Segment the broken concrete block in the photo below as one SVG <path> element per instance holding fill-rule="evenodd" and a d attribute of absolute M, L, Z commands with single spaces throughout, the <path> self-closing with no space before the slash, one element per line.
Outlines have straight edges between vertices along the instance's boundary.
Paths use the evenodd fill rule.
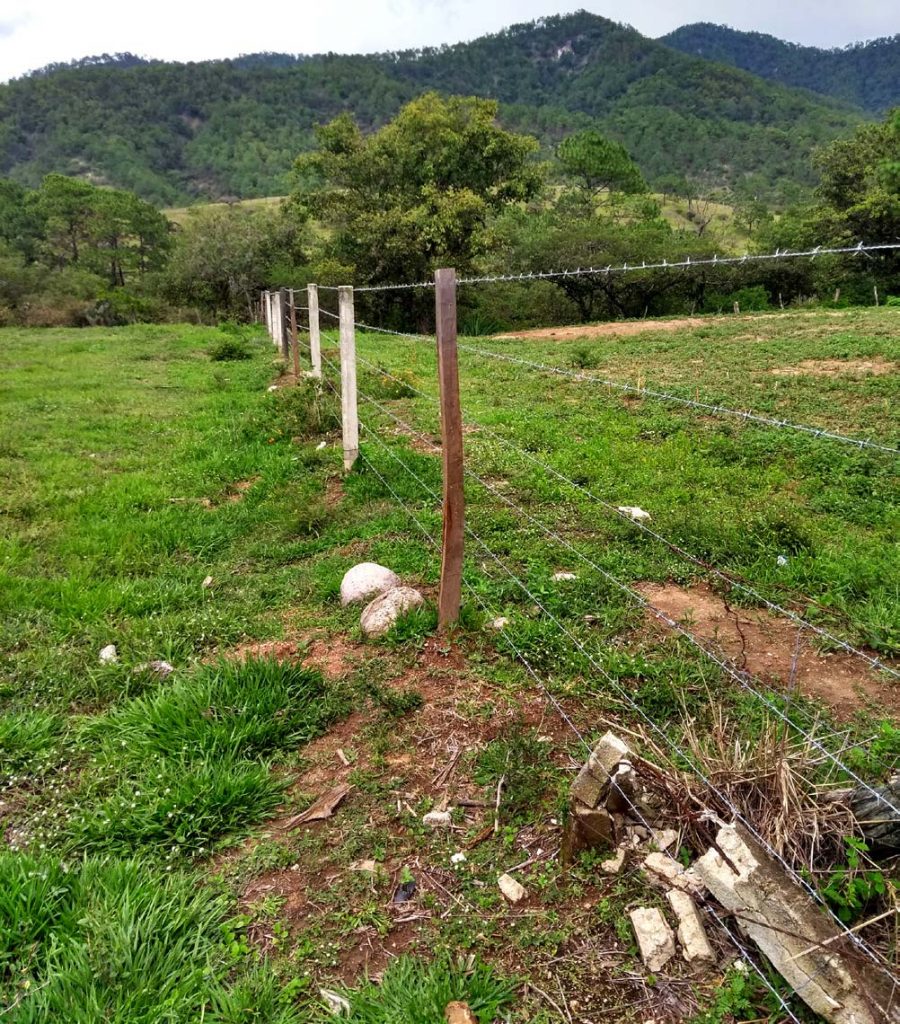
<path fill-rule="evenodd" d="M 432 810 L 424 815 L 422 819 L 423 823 L 428 826 L 434 828 L 450 828 L 452 821 L 451 813 L 446 810 Z"/>
<path fill-rule="evenodd" d="M 624 848 L 619 848 L 613 858 L 602 861 L 600 865 L 602 871 L 607 874 L 617 874 L 621 872 L 624 867 L 626 859 L 626 852 Z"/>
<path fill-rule="evenodd" d="M 561 571 L 553 574 L 551 578 L 554 582 L 559 582 L 572 581 L 577 579 L 576 574 L 565 571 Z"/>
<path fill-rule="evenodd" d="M 699 896 L 703 891 L 703 883 L 694 870 L 687 870 L 669 854 L 655 850 L 644 859 L 642 866 L 648 873 L 651 879 L 663 884 L 667 888 L 673 888 Z"/>
<path fill-rule="evenodd" d="M 678 920 L 677 935 L 682 948 L 683 957 L 689 963 L 695 960 L 714 961 L 715 955 L 707 937 L 705 929 L 697 907 L 692 897 L 687 893 L 674 889 L 667 892 L 666 897 Z"/>
<path fill-rule="evenodd" d="M 900 1014 L 889 983 L 877 969 L 843 948 L 842 933 L 773 859 L 735 826 L 723 826 L 717 834 L 717 848 L 710 848 L 696 863 L 696 871 L 718 902 L 735 916 L 743 931 L 748 935 L 804 1001 L 814 1011 L 833 1024 L 869 1024 L 900 1019 Z"/>
<path fill-rule="evenodd" d="M 619 813 L 626 814 L 634 811 L 636 798 L 637 778 L 633 768 L 628 762 L 621 762 L 617 767 L 611 777 L 609 792 L 606 804 L 608 810 Z"/>
<path fill-rule="evenodd" d="M 676 845 L 680 834 L 675 830 L 671 829 L 655 830 L 652 836 L 653 843 L 658 850 L 665 851 Z"/>
<path fill-rule="evenodd" d="M 607 778 L 613 774 L 620 762 L 630 760 L 631 753 L 626 744 L 618 737 L 609 730 L 597 744 L 589 757 L 588 764 L 593 772 L 600 778 Z"/>
<path fill-rule="evenodd" d="M 502 893 L 511 903 L 516 904 L 522 900 L 527 894 L 526 890 L 518 881 L 508 874 L 502 874 L 498 879 L 498 885 Z"/>
<path fill-rule="evenodd" d="M 598 778 L 591 769 L 588 763 L 581 770 L 571 785 L 570 790 L 570 796 L 581 803 L 590 808 L 598 807 L 608 785 L 608 778 Z"/>
<path fill-rule="evenodd" d="M 675 942 L 673 933 L 659 909 L 655 908 L 637 908 L 629 913 L 642 958 L 648 969 L 653 972 L 661 970 L 675 954 Z"/>

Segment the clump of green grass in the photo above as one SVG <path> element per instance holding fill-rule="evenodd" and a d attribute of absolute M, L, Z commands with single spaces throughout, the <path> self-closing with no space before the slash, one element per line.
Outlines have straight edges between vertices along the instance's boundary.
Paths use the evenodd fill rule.
<path fill-rule="evenodd" d="M 546 744 L 540 742 L 537 732 L 517 720 L 509 724 L 497 738 L 488 744 L 477 756 L 473 777 L 478 784 L 495 786 L 503 779 L 500 808 L 501 816 L 511 822 L 533 821 L 536 807 L 541 803 L 553 779 L 553 766 L 549 759 Z"/>
<path fill-rule="evenodd" d="M 481 1024 L 491 1024 L 512 1000 L 513 988 L 508 982 L 500 978 L 490 966 L 478 962 L 470 968 L 465 963 L 442 959 L 429 964 L 411 957 L 401 957 L 390 964 L 379 985 L 366 981 L 360 988 L 343 992 L 350 1004 L 351 1011 L 347 1019 L 358 1024 L 444 1024 L 446 1004 L 455 1001 L 466 1002 Z"/>
<path fill-rule="evenodd" d="M 64 726 L 61 716 L 36 709 L 28 711 L 10 712 L 0 717 L 0 778 L 18 772 L 31 772 L 47 764 L 57 750 Z"/>
<path fill-rule="evenodd" d="M 213 345 L 209 352 L 210 359 L 215 362 L 224 361 L 235 361 L 252 359 L 252 351 L 243 339 L 236 337 L 225 337 Z"/>
<path fill-rule="evenodd" d="M 89 858 L 68 869 L 55 858 L 0 852 L 0 1003 L 7 1007 L 7 1020 L 27 1024 L 53 1020 L 76 1024 L 93 1024 L 98 1020 L 135 1024 L 155 1024 L 161 1020 L 181 1024 L 203 1019 L 221 1024 L 249 1020 L 278 1024 L 299 1024 L 300 1019 L 265 965 L 250 971 L 242 970 L 243 949 L 239 938 L 224 923 L 229 904 L 222 895 L 188 875 L 167 875 L 140 861 Z M 238 1013 L 252 990 L 266 1014 L 242 1016 Z M 233 982 L 224 980 L 234 971 Z"/>
<path fill-rule="evenodd" d="M 85 727 L 80 742 L 95 746 L 95 759 L 80 789 L 66 798 L 72 803 L 60 812 L 47 834 L 35 837 L 59 844 L 64 850 L 132 854 L 140 851 L 168 862 L 206 854 L 215 843 L 241 835 L 277 807 L 283 789 L 265 759 L 303 744 L 322 732 L 347 708 L 344 693 L 326 684 L 320 673 L 294 665 L 263 659 L 237 663 L 220 662 L 147 696 L 137 697 Z"/>

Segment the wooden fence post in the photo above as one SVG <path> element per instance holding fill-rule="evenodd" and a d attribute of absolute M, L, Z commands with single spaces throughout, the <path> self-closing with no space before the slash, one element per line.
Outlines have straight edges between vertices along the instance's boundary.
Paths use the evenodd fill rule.
<path fill-rule="evenodd" d="M 355 338 L 353 286 L 343 286 L 338 289 L 339 303 L 340 356 L 341 376 L 342 426 L 344 469 L 348 473 L 352 468 L 359 453 Z"/>
<path fill-rule="evenodd" d="M 322 377 L 321 356 L 320 323 L 317 284 L 309 284 L 307 288 L 309 325 L 310 353 L 313 373 L 318 379 Z"/>
<path fill-rule="evenodd" d="M 281 350 L 281 354 L 286 363 L 291 359 L 290 315 L 288 293 L 288 289 L 282 287 L 279 291 L 279 310 L 280 314 L 279 323 L 279 338 Z"/>
<path fill-rule="evenodd" d="M 438 625 L 442 631 L 457 621 L 460 613 L 463 558 L 464 550 L 464 486 L 462 421 L 460 405 L 457 348 L 456 272 L 452 269 L 438 269 L 435 274 L 436 332 L 440 395 L 443 475 L 443 520 L 441 577 L 438 612 Z"/>
<path fill-rule="evenodd" d="M 269 333 L 274 346 L 278 346 L 277 327 L 277 296 L 275 292 L 270 291 L 268 294 L 269 302 Z"/>
<path fill-rule="evenodd" d="M 297 315 L 294 296 L 294 289 L 289 289 L 290 317 L 291 343 L 293 358 L 295 381 L 299 384 L 300 376 L 300 369 L 299 346 L 297 320 Z"/>
<path fill-rule="evenodd" d="M 262 298 L 261 300 L 263 319 L 267 332 L 271 335 L 270 308 L 269 293 L 267 289 L 262 292 Z"/>

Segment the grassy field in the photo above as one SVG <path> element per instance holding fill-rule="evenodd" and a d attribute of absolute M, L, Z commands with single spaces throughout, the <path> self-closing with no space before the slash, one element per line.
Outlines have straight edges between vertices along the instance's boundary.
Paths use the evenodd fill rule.
<path fill-rule="evenodd" d="M 633 864 L 622 876 L 604 877 L 590 855 L 564 872 L 556 860 L 566 787 L 583 755 L 578 740 L 515 656 L 522 654 L 589 742 L 613 725 L 660 765 L 725 773 L 736 802 L 768 800 L 766 756 L 778 757 L 809 784 L 799 810 L 810 815 L 812 787 L 847 779 L 695 647 L 659 624 L 615 580 L 665 600 L 698 598 L 686 628 L 732 657 L 726 625 L 704 620 L 703 608 L 722 599 L 744 634 L 747 667 L 765 644 L 779 666 L 801 664 L 799 692 L 775 671 L 754 683 L 768 702 L 870 781 L 887 778 L 900 756 L 892 680 L 781 623 L 762 625 L 748 598 L 535 465 L 535 457 L 611 504 L 643 507 L 659 534 L 706 562 L 742 575 L 758 592 L 890 662 L 899 654 L 898 464 L 890 455 L 726 420 L 464 352 L 460 354 L 468 468 L 489 486 L 470 478 L 464 620 L 452 637 L 435 636 L 434 596 L 440 560 L 421 532 L 439 537 L 437 418 L 435 357 L 428 343 L 377 335 L 359 337 L 363 460 L 343 479 L 336 404 L 330 391 L 281 379 L 267 339 L 249 337 L 246 360 L 211 359 L 228 334 L 210 328 L 150 326 L 97 331 L 0 331 L 2 508 L 0 810 L 7 846 L 0 854 L 0 1002 L 9 1021 L 295 1022 L 329 1018 L 320 988 L 348 996 L 355 1021 L 433 1024 L 450 998 L 468 999 L 482 1021 L 683 1020 L 701 1024 L 783 1018 L 765 987 L 737 969 L 726 934 L 714 937 L 720 964 L 697 974 L 675 964 L 656 980 L 645 975 L 624 913 L 634 905 L 663 904 Z M 900 433 L 895 310 L 712 319 L 698 328 L 564 342 L 478 339 L 478 347 L 896 444 Z M 790 835 L 781 847 L 847 921 L 863 921 L 891 898 L 891 881 L 873 864 L 850 870 L 844 834 L 826 834 L 810 847 Z M 386 563 L 430 599 L 383 641 L 363 642 L 356 611 L 336 600 L 342 573 L 362 559 Z M 338 782 L 353 787 L 331 819 L 302 825 L 294 818 Z M 496 874 L 524 863 L 525 904 L 510 908 L 496 888 Z M 453 829 L 429 831 L 421 815 L 449 800 Z M 678 744 L 680 760 L 647 733 L 644 714 Z M 702 835 L 683 827 L 680 857 L 692 858 Z M 893 959 L 892 935 L 868 936 Z M 485 626 L 495 614 L 510 620 L 502 634 Z M 115 643 L 118 660 L 101 664 L 99 651 Z"/>

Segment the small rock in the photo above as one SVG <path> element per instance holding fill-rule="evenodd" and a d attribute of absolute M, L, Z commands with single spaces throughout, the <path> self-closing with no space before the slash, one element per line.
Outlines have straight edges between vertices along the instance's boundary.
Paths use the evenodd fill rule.
<path fill-rule="evenodd" d="M 322 441 L 316 446 L 316 450 L 319 451 L 323 450 L 327 447 L 327 443 L 326 441 Z"/>
<path fill-rule="evenodd" d="M 624 867 L 626 859 L 626 852 L 624 848 L 619 848 L 614 857 L 601 862 L 600 866 L 603 873 L 614 875 L 620 873 Z"/>
<path fill-rule="evenodd" d="M 279 390 L 278 385 L 273 384 L 268 387 L 267 390 L 270 393 L 274 392 L 278 390 Z"/>
<path fill-rule="evenodd" d="M 650 514 L 641 508 L 634 506 L 620 506 L 616 509 L 624 515 L 636 522 L 643 522 L 651 520 Z"/>
<path fill-rule="evenodd" d="M 445 1019 L 448 1024 L 479 1024 L 478 1019 L 473 1012 L 467 1003 L 456 1001 L 447 1004 L 445 1011 Z"/>
<path fill-rule="evenodd" d="M 346 606 L 353 603 L 368 601 L 374 597 L 400 585 L 401 581 L 393 571 L 376 563 L 364 562 L 354 566 L 345 573 L 340 588 L 341 605 Z"/>
<path fill-rule="evenodd" d="M 674 934 L 658 908 L 637 908 L 629 913 L 642 957 L 648 969 L 653 972 L 661 970 L 675 954 Z"/>
<path fill-rule="evenodd" d="M 571 572 L 561 571 L 553 574 L 551 578 L 554 582 L 572 581 L 577 579 L 577 575 Z"/>
<path fill-rule="evenodd" d="M 211 587 L 213 583 L 213 578 L 211 575 L 207 575 L 204 579 L 201 584 L 202 588 L 207 589 Z"/>
<path fill-rule="evenodd" d="M 433 828 L 450 828 L 452 821 L 451 813 L 446 810 L 434 810 L 425 814 L 422 819 L 423 823 Z"/>
<path fill-rule="evenodd" d="M 402 904 L 413 899 L 417 889 L 417 882 L 413 879 L 400 884 L 395 891 L 392 899 L 392 903 L 397 904 Z"/>
<path fill-rule="evenodd" d="M 101 664 L 114 664 L 118 662 L 117 648 L 115 644 L 109 644 L 101 649 L 99 653 L 99 660 Z"/>
<path fill-rule="evenodd" d="M 782 555 L 778 555 L 776 559 L 776 565 L 779 567 L 784 567 L 788 565 L 788 558 Z"/>
<path fill-rule="evenodd" d="M 662 883 L 668 888 L 673 888 L 699 896 L 705 888 L 701 880 L 693 869 L 686 870 L 683 866 L 669 855 L 662 852 L 651 852 L 644 860 L 642 865 L 652 878 Z"/>
<path fill-rule="evenodd" d="M 715 956 L 707 937 L 697 906 L 690 895 L 678 890 L 671 890 L 665 895 L 678 919 L 677 935 L 682 948 L 683 957 L 688 963 L 696 960 L 713 961 Z"/>
<path fill-rule="evenodd" d="M 665 851 L 674 846 L 678 842 L 679 834 L 676 830 L 670 829 L 654 830 L 652 837 L 654 845 L 661 851 Z"/>
<path fill-rule="evenodd" d="M 456 866 L 467 862 L 467 858 L 465 852 L 457 852 L 452 855 L 450 859 L 452 864 Z"/>
<path fill-rule="evenodd" d="M 508 874 L 505 873 L 498 877 L 498 885 L 502 893 L 511 903 L 516 904 L 522 900 L 527 894 L 526 890 L 518 881 Z"/>
<path fill-rule="evenodd" d="M 357 861 L 350 864 L 349 869 L 353 871 L 365 873 L 376 874 L 378 870 L 377 862 L 373 860 L 365 860 L 361 861 Z"/>
<path fill-rule="evenodd" d="M 379 636 L 389 631 L 402 615 L 424 604 L 424 597 L 416 589 L 400 586 L 396 586 L 374 599 L 362 612 L 360 623 L 363 633 L 371 637 Z"/>
<path fill-rule="evenodd" d="M 175 671 L 174 666 L 163 660 L 155 660 L 153 661 L 136 666 L 133 671 L 137 674 L 144 672 L 152 672 L 162 679 L 166 678 Z"/>
<path fill-rule="evenodd" d="M 336 1016 L 349 1016 L 351 1012 L 351 1007 L 349 1001 L 342 996 L 330 990 L 324 989 L 320 989 L 320 995 L 330 1012 Z"/>
<path fill-rule="evenodd" d="M 490 621 L 489 626 L 491 628 L 498 631 L 502 630 L 509 625 L 510 620 L 506 617 L 501 616 Z"/>
<path fill-rule="evenodd" d="M 611 776 L 622 761 L 628 761 L 632 754 L 627 746 L 620 738 L 609 730 L 599 741 L 590 755 L 588 763 L 594 773 L 599 777 L 605 779 Z"/>

